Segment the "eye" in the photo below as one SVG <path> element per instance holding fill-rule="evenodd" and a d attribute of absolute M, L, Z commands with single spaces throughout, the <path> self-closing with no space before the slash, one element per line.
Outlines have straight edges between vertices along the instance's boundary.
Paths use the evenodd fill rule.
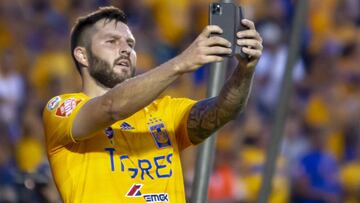
<path fill-rule="evenodd" d="M 133 42 L 128 42 L 128 44 L 131 48 L 135 48 L 133 47 L 135 46 Z"/>
<path fill-rule="evenodd" d="M 107 40 L 106 43 L 111 44 L 115 44 L 116 42 L 116 40 L 114 39 L 110 39 L 112 40 Z"/>

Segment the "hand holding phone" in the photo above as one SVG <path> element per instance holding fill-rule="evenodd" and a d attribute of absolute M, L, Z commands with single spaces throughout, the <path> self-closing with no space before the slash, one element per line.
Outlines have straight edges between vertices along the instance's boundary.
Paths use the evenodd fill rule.
<path fill-rule="evenodd" d="M 227 55 L 221 55 L 224 56 L 231 57 L 235 55 L 239 55 L 243 58 L 247 57 L 246 54 L 241 51 L 241 46 L 237 45 L 237 41 L 236 32 L 247 29 L 241 23 L 243 16 L 241 8 L 232 3 L 211 3 L 209 7 L 209 25 L 217 25 L 223 29 L 223 33 L 219 34 L 213 34 L 224 38 L 228 40 L 232 45 L 231 50 L 232 48 L 232 53 Z"/>

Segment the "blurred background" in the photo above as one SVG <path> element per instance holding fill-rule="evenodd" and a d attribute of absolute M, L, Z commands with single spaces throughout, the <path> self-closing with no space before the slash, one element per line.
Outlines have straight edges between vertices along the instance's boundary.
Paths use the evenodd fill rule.
<path fill-rule="evenodd" d="M 140 74 L 174 57 L 190 44 L 206 25 L 209 0 L 86 0 L 0 0 L 0 203 L 16 203 L 61 202 L 52 179 L 44 148 L 44 138 L 41 119 L 42 110 L 49 99 L 58 94 L 80 91 L 81 81 L 71 60 L 69 41 L 69 32 L 76 18 L 101 6 L 114 5 L 124 10 L 128 14 L 129 24 L 137 41 L 136 49 L 138 56 L 137 74 Z M 294 85 L 281 150 L 274 179 L 270 202 L 277 203 L 290 202 L 309 203 L 338 202 L 353 203 L 360 202 L 360 26 L 360 0 L 309 0 L 309 9 L 306 21 L 306 28 L 302 30 L 301 57 L 297 62 L 293 74 Z M 255 202 L 260 187 L 262 171 L 274 116 L 287 56 L 291 24 L 294 13 L 294 0 L 241 0 L 245 17 L 254 21 L 264 41 L 264 51 L 257 67 L 249 104 L 246 109 L 237 119 L 220 130 L 217 143 L 215 164 L 209 187 L 209 202 Z M 166 90 L 165 94 L 175 97 L 204 98 L 210 69 L 205 67 L 192 74 L 185 75 Z M 192 147 L 183 152 L 183 166 L 187 196 L 190 196 L 193 177 L 196 148 Z M 235 60 L 228 72 L 237 65 Z"/>

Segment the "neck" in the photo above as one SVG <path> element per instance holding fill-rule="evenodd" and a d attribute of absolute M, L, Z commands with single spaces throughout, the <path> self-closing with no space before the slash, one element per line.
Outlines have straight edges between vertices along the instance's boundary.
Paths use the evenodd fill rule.
<path fill-rule="evenodd" d="M 87 70 L 82 70 L 82 74 L 83 86 L 82 90 L 85 94 L 91 98 L 93 98 L 104 94 L 111 88 L 108 88 L 99 83 L 92 77 L 91 76 Z"/>

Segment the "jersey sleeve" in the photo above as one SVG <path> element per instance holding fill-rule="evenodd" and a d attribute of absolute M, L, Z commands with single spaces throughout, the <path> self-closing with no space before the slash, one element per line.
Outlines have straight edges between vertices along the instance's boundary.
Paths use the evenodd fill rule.
<path fill-rule="evenodd" d="M 178 142 L 179 149 L 180 151 L 186 148 L 191 145 L 191 142 L 188 135 L 187 124 L 189 114 L 192 107 L 196 102 L 196 101 L 190 99 L 184 98 L 173 98 L 171 101 L 171 107 L 173 114 L 172 116 L 174 120 L 174 128 L 177 144 Z"/>
<path fill-rule="evenodd" d="M 75 95 L 75 96 L 69 95 L 71 96 L 58 96 L 51 99 L 47 104 L 43 112 L 43 121 L 48 153 L 51 153 L 62 147 L 71 143 L 76 143 L 72 136 L 71 131 L 73 121 L 75 117 L 81 108 L 89 99 L 89 98 L 79 96 Z"/>

